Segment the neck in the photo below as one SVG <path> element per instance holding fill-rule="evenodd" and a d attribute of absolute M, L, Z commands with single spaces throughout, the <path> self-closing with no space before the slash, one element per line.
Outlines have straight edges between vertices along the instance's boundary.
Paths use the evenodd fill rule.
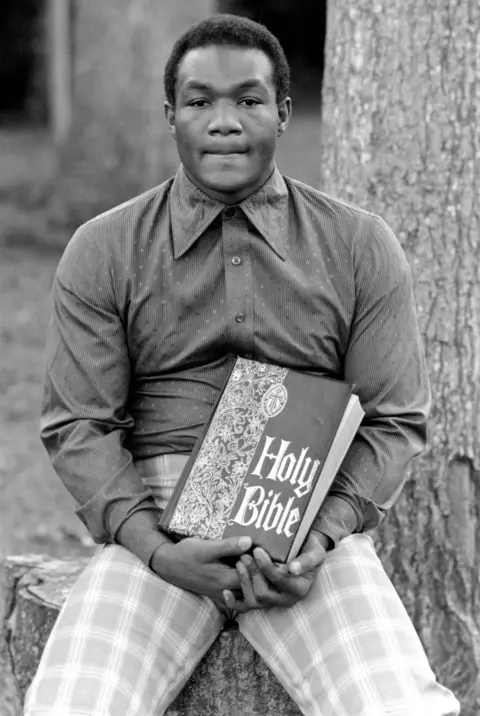
<path fill-rule="evenodd" d="M 250 196 L 258 191 L 270 178 L 275 168 L 275 164 L 273 161 L 270 167 L 254 182 L 245 187 L 231 192 L 219 190 L 204 185 L 200 182 L 183 166 L 185 173 L 191 182 L 207 196 L 226 205 L 235 205 L 243 201 Z"/>

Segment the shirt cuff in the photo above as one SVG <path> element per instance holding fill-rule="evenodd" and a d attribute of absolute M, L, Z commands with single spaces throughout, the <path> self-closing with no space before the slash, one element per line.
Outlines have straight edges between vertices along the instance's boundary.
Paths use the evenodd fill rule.
<path fill-rule="evenodd" d="M 170 538 L 158 528 L 158 522 L 159 517 L 158 512 L 148 509 L 136 511 L 124 521 L 118 530 L 115 536 L 115 542 L 121 545 L 134 554 L 149 568 L 151 559 L 156 549 L 163 544 L 173 542 Z"/>
<path fill-rule="evenodd" d="M 340 540 L 357 530 L 358 526 L 357 516 L 353 508 L 347 501 L 336 495 L 332 495 L 326 499 L 312 525 L 312 529 L 323 533 L 329 537 L 336 547 Z"/>

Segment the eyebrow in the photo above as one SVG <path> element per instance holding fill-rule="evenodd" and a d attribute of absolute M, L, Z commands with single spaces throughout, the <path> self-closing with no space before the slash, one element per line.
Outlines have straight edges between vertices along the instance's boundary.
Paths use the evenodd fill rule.
<path fill-rule="evenodd" d="M 211 84 L 197 80 L 187 80 L 182 89 L 185 91 L 192 90 L 209 91 L 213 91 L 214 88 Z M 238 91 L 248 89 L 265 89 L 265 87 L 258 79 L 248 79 L 232 87 L 232 91 Z"/>

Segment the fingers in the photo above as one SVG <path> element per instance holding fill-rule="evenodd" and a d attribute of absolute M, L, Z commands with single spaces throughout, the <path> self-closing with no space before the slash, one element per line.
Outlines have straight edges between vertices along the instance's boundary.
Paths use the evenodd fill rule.
<path fill-rule="evenodd" d="M 315 574 L 315 570 L 304 570 L 301 574 L 301 579 L 297 579 L 297 575 L 293 575 L 287 564 L 274 564 L 267 553 L 261 547 L 254 550 L 255 560 L 261 572 L 264 576 L 275 588 L 279 592 L 288 594 L 297 599 L 305 595 Z"/>
<path fill-rule="evenodd" d="M 250 549 L 252 545 L 251 537 L 243 536 L 239 538 L 231 538 L 220 540 L 201 540 L 202 544 L 201 549 L 203 553 L 203 557 L 204 561 L 212 561 L 228 557 L 235 556 L 239 557 Z"/>
<path fill-rule="evenodd" d="M 276 606 L 290 606 L 293 602 L 290 595 L 281 594 L 272 589 L 261 573 L 257 570 L 253 576 L 251 573 L 253 559 L 244 557 L 243 559 L 250 559 L 250 564 L 248 566 L 242 562 L 238 561 L 237 568 L 243 595 L 243 599 L 240 598 L 230 590 L 224 590 L 223 594 L 225 602 L 228 608 L 239 613 L 245 613 L 253 609 L 270 608 Z"/>
<path fill-rule="evenodd" d="M 247 562 L 239 561 L 237 564 L 237 572 L 240 580 L 240 584 L 243 598 L 240 598 L 230 590 L 224 590 L 223 594 L 226 605 L 231 609 L 240 613 L 245 613 L 253 609 L 258 609 L 265 606 L 264 599 L 268 590 L 268 586 L 266 580 L 262 587 L 258 579 L 256 581 L 258 593 L 254 589 L 252 576 L 249 571 L 249 565 L 252 561 L 248 555 L 241 558 Z"/>
<path fill-rule="evenodd" d="M 308 592 L 313 582 L 317 572 L 317 568 L 305 569 L 298 575 L 293 574 L 290 570 L 290 565 L 284 564 L 274 564 L 267 553 L 262 548 L 256 548 L 254 552 L 255 561 L 264 577 L 271 583 L 278 592 L 288 595 L 294 602 L 304 597 Z M 246 558 L 242 556 L 242 561 Z"/>
<path fill-rule="evenodd" d="M 289 574 L 287 565 L 273 565 L 268 555 L 262 550 L 255 550 L 255 554 L 259 555 L 261 562 L 264 557 L 264 564 L 269 566 L 265 569 L 273 578 L 269 580 L 262 567 L 258 564 L 258 560 L 245 554 L 237 564 L 237 568 L 244 597 L 244 603 L 247 608 L 266 608 L 290 606 L 306 595 L 313 580 L 304 577 L 296 578 Z"/>
<path fill-rule="evenodd" d="M 275 590 L 272 590 L 272 586 L 258 567 L 255 560 L 249 555 L 244 555 L 237 564 L 237 571 L 239 575 L 242 591 L 243 589 L 244 599 L 253 605 L 263 606 L 268 605 L 270 606 L 277 596 Z"/>
<path fill-rule="evenodd" d="M 305 544 L 299 556 L 288 565 L 290 573 L 296 576 L 305 574 L 316 569 L 322 564 L 326 557 L 326 552 L 319 540 L 314 534 L 311 534 Z"/>
<path fill-rule="evenodd" d="M 232 592 L 228 590 L 223 590 L 223 596 L 225 604 L 228 609 L 238 613 L 245 613 L 251 609 L 239 598 L 235 596 Z"/>
<path fill-rule="evenodd" d="M 255 562 L 258 568 L 267 580 L 275 586 L 280 586 L 289 575 L 288 565 L 279 563 L 275 564 L 272 562 L 270 557 L 266 551 L 261 548 L 256 548 L 254 551 Z"/>
<path fill-rule="evenodd" d="M 249 571 L 248 565 L 251 560 L 249 557 L 245 556 L 241 559 L 246 559 L 246 564 L 242 561 L 238 562 L 237 566 L 237 570 L 240 580 L 240 584 L 243 594 L 243 601 L 249 609 L 260 607 L 261 598 L 267 590 L 267 585 L 265 584 L 263 590 L 259 589 L 258 594 L 254 588 L 252 578 Z"/>

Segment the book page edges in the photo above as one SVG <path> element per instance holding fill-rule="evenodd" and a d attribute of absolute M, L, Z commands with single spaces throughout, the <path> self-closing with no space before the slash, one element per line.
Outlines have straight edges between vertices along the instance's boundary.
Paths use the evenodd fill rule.
<path fill-rule="evenodd" d="M 301 522 L 291 546 L 286 561 L 287 563 L 296 557 L 327 494 L 336 476 L 346 454 L 364 417 L 364 413 L 357 395 L 352 395 L 343 416 L 330 448 L 310 499 L 302 518 Z"/>

